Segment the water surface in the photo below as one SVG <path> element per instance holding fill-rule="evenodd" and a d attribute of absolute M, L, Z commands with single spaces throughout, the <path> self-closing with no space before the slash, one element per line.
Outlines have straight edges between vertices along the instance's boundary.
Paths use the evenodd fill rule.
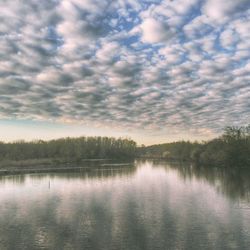
<path fill-rule="evenodd" d="M 147 162 L 136 162 L 135 167 L 129 167 L 105 169 L 97 169 L 90 172 L 74 173 L 38 174 L 0 177 L 0 249 L 22 249 L 56 249 L 61 250 L 66 249 L 117 250 L 122 249 L 126 250 L 187 249 L 249 249 L 250 243 L 250 174 L 245 171 L 226 171 L 169 164 L 162 162 L 145 161 Z"/>

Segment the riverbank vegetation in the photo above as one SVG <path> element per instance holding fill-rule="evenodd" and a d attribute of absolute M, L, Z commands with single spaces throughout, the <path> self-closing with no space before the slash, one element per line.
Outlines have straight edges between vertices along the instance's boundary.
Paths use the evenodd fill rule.
<path fill-rule="evenodd" d="M 250 125 L 243 127 L 229 127 L 225 128 L 224 133 L 219 137 L 210 141 L 201 143 L 195 142 L 193 143 L 184 141 L 171 143 L 162 144 L 145 147 L 138 147 L 138 156 L 145 158 L 161 158 L 170 160 L 191 161 L 197 164 L 202 165 L 225 166 L 246 167 L 250 167 Z"/>
<path fill-rule="evenodd" d="M 19 141 L 8 143 L 0 142 L 0 167 L 5 168 L 10 168 L 35 166 L 39 169 L 39 166 L 45 166 L 56 167 L 65 165 L 65 163 L 77 163 L 87 161 L 114 160 L 119 160 L 117 162 L 128 161 L 136 157 L 143 158 L 158 158 L 175 161 L 184 161 L 196 163 L 197 165 L 225 166 L 246 167 L 250 167 L 250 125 L 245 127 L 229 127 L 225 128 L 224 132 L 221 136 L 210 141 L 201 143 L 195 142 L 183 141 L 156 145 L 137 147 L 135 142 L 130 139 L 119 139 L 104 137 L 91 137 L 65 138 L 47 141 L 39 140 L 29 142 Z"/>
<path fill-rule="evenodd" d="M 37 161 L 44 164 L 52 162 L 60 162 L 58 163 L 67 162 L 75 162 L 87 159 L 129 159 L 134 157 L 136 152 L 136 143 L 130 139 L 119 139 L 104 137 L 81 137 L 77 138 L 65 138 L 47 141 L 39 140 L 28 142 L 22 141 L 18 141 L 10 143 L 0 143 L 0 162 L 8 162 L 13 161 L 26 163 L 31 162 L 34 164 Z"/>

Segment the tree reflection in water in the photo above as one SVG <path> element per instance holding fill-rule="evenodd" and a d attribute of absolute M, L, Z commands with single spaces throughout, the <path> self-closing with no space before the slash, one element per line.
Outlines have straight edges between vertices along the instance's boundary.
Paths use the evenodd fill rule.
<path fill-rule="evenodd" d="M 249 193 L 249 174 L 245 172 L 229 172 L 223 169 L 195 167 L 178 164 L 170 164 L 165 162 L 137 161 L 135 167 L 121 168 L 114 167 L 83 172 L 47 174 L 1 177 L 0 182 L 0 249 L 75 249 L 108 250 L 127 249 L 131 250 L 178 249 L 249 249 L 250 241 L 250 211 L 246 209 L 236 209 L 231 205 L 238 201 L 246 201 Z"/>

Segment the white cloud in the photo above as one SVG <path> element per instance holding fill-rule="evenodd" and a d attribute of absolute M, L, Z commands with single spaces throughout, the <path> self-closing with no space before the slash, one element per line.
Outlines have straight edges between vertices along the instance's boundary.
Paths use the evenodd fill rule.
<path fill-rule="evenodd" d="M 116 42 L 112 42 L 108 43 L 104 43 L 102 46 L 96 53 L 97 60 L 100 62 L 112 62 L 114 58 L 114 57 L 118 55 L 120 49 L 121 49 L 118 43 Z"/>
<path fill-rule="evenodd" d="M 228 30 L 223 31 L 220 36 L 220 41 L 221 45 L 225 48 L 229 48 L 233 46 L 237 43 L 238 37 L 237 39 L 237 35 L 235 31 L 231 29 L 226 29 Z"/>
<path fill-rule="evenodd" d="M 232 0 L 206 0 L 206 2 L 204 5 L 202 9 L 204 14 L 209 17 L 219 22 L 223 21 L 228 18 L 229 18 L 233 15 L 236 14 L 241 11 L 246 11 L 249 7 L 250 9 L 250 4 L 249 0 L 236 0 L 238 1 Z"/>
<path fill-rule="evenodd" d="M 173 34 L 173 33 L 170 29 L 170 27 L 166 24 L 168 23 L 164 23 L 153 18 L 149 18 L 144 20 L 140 26 L 140 28 L 142 32 L 142 38 L 143 42 L 154 43 L 162 43 L 167 41 L 172 38 Z"/>

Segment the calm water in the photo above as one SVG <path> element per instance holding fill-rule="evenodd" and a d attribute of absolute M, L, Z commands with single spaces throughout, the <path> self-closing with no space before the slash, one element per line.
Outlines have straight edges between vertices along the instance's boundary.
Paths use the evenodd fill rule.
<path fill-rule="evenodd" d="M 240 171 L 228 172 L 185 166 L 171 165 L 165 163 L 137 162 L 134 168 L 97 170 L 89 173 L 74 173 L 0 177 L 0 249 L 22 250 L 45 249 L 61 250 L 66 249 L 117 250 L 124 249 L 128 250 L 187 249 L 250 249 L 250 173 Z"/>

